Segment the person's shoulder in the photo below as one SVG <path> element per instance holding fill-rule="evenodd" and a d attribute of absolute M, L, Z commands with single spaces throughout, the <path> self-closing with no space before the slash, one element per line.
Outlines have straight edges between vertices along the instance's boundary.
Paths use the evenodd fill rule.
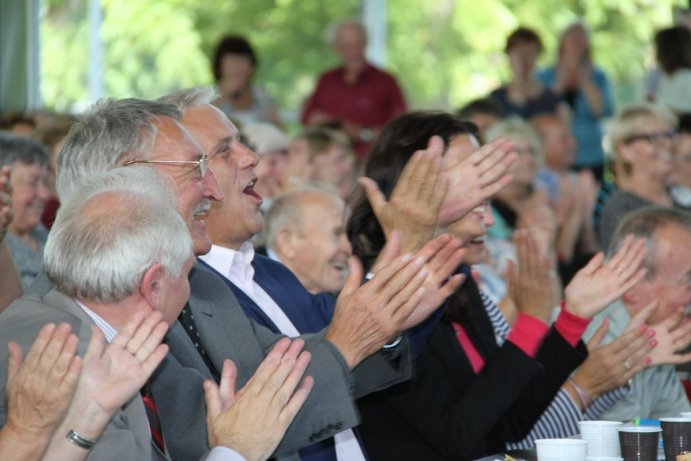
<path fill-rule="evenodd" d="M 260 268 L 271 276 L 271 277 L 285 285 L 289 284 L 291 285 L 290 289 L 294 291 L 299 284 L 299 289 L 300 289 L 307 293 L 307 291 L 292 271 L 281 262 L 259 254 L 255 254 L 253 261 L 253 265 Z M 260 275 L 257 272 L 256 275 Z"/>
<path fill-rule="evenodd" d="M 84 321 L 75 312 L 79 308 L 73 300 L 54 289 L 44 295 L 38 294 L 26 294 L 13 302 L 0 314 L 0 337 L 19 340 L 23 337 L 32 340 L 41 328 L 48 323 L 58 324 L 63 323 L 70 324 L 74 333 L 79 334 Z"/>
<path fill-rule="evenodd" d="M 318 79 L 320 82 L 325 81 L 333 80 L 335 79 L 339 79 L 343 71 L 343 67 L 342 66 L 331 68 L 326 70 L 319 75 Z"/>
<path fill-rule="evenodd" d="M 292 274 L 292 272 L 282 263 L 267 256 L 255 253 L 253 261 L 253 265 L 262 267 L 269 271 L 273 271 L 286 272 Z"/>
<path fill-rule="evenodd" d="M 368 62 L 367 65 L 368 72 L 377 77 L 381 79 L 384 79 L 394 84 L 398 84 L 397 80 L 394 74 L 388 71 L 373 64 Z"/>

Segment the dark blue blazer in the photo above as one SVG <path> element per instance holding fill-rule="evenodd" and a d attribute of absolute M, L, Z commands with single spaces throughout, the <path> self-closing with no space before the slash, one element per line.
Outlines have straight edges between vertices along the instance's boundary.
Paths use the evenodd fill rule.
<path fill-rule="evenodd" d="M 276 303 L 284 312 L 300 333 L 313 333 L 323 330 L 330 323 L 335 307 L 335 298 L 329 294 L 314 295 L 308 292 L 293 273 L 282 264 L 259 254 L 255 254 L 252 264 L 255 271 L 254 280 Z M 279 329 L 269 317 L 262 311 L 260 307 L 239 288 L 224 277 L 222 278 L 232 290 L 240 305 L 248 317 L 275 332 L 280 333 Z M 333 438 L 331 438 L 299 450 L 301 461 L 337 461 Z"/>

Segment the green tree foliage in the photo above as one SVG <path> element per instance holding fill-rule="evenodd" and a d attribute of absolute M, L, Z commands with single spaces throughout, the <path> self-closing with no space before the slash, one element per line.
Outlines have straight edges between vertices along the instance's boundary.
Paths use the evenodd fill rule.
<path fill-rule="evenodd" d="M 388 68 L 398 76 L 413 107 L 454 108 L 471 99 L 482 96 L 508 78 L 508 68 L 503 51 L 506 36 L 520 24 L 539 30 L 546 48 L 541 58 L 541 66 L 554 62 L 559 31 L 570 22 L 582 17 L 591 28 L 595 62 L 606 70 L 615 84 L 615 92 L 619 101 L 628 102 L 637 98 L 645 67 L 652 63 L 650 41 L 655 29 L 671 24 L 672 6 L 684 4 L 679 0 L 438 0 L 430 2 L 415 0 L 388 0 Z M 238 33 L 247 36 L 258 51 L 260 62 L 257 78 L 284 110 L 297 111 L 319 73 L 338 62 L 325 41 L 325 28 L 337 18 L 357 15 L 361 8 L 358 0 L 327 1 L 323 0 L 159 0 L 147 2 L 132 0 L 102 0 L 105 95 L 113 97 L 155 97 L 178 88 L 212 82 L 209 62 L 215 43 L 226 33 Z M 86 21 L 86 0 L 44 0 L 42 23 L 42 92 L 47 105 L 62 110 L 78 108 L 87 102 L 88 32 Z"/>

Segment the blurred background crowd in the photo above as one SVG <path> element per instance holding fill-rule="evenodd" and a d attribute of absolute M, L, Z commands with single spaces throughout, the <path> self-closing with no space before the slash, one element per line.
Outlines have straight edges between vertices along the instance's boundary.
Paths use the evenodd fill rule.
<path fill-rule="evenodd" d="M 395 408 L 402 392 L 410 409 L 410 399 L 434 400 L 425 389 L 437 369 L 430 359 L 438 340 L 456 339 L 444 370 L 455 369 L 451 355 L 460 351 L 469 366 L 467 382 L 480 383 L 496 349 L 512 342 L 534 360 L 537 350 L 508 331 L 529 331 L 523 313 L 543 321 L 538 339 L 550 343 L 546 325 L 556 316 L 555 328 L 570 345 L 569 353 L 583 352 L 534 407 L 540 409 L 516 434 L 490 425 L 487 445 L 475 447 L 467 414 L 476 414 L 462 396 L 435 395 L 442 410 L 451 400 L 459 409 L 454 423 L 469 431 L 457 458 L 468 459 L 498 447 L 529 446 L 553 420 L 653 417 L 691 408 L 676 379 L 673 400 L 631 410 L 626 403 L 665 394 L 660 389 L 631 386 L 628 379 L 690 360 L 682 351 L 691 341 L 691 323 L 683 310 L 691 304 L 691 268 L 684 257 L 691 244 L 687 212 L 691 207 L 691 10 L 680 2 L 580 1 L 390 2 L 195 2 L 189 1 L 127 2 L 120 0 L 93 2 L 48 0 L 40 4 L 40 95 L 16 105 L 5 88 L 0 106 L 0 162 L 10 186 L 1 188 L 10 197 L 11 219 L 0 252 L 8 250 L 19 280 L 4 278 L 8 299 L 28 288 L 43 271 L 43 251 L 60 203 L 56 191 L 56 169 L 65 138 L 78 138 L 81 113 L 95 99 L 133 97 L 152 99 L 183 87 L 211 84 L 216 91 L 212 104 L 238 129 L 240 142 L 254 152 L 236 166 L 249 179 L 240 192 L 260 203 L 262 216 L 228 225 L 222 218 L 242 214 L 228 198 L 208 216 L 210 237 L 216 240 L 226 224 L 241 236 L 232 242 L 239 258 L 265 255 L 286 265 L 310 294 L 338 294 L 346 281 L 349 257 L 355 253 L 369 270 L 387 237 L 380 204 L 396 195 L 394 186 L 414 175 L 404 167 L 424 157 L 415 151 L 445 152 L 444 163 L 501 150 L 508 172 L 498 187 L 452 222 L 443 221 L 451 212 L 442 206 L 434 224 L 462 240 L 466 253 L 461 271 L 467 280 L 451 300 L 419 361 L 433 371 L 413 377 L 413 386 L 359 402 L 364 416 L 363 437 L 372 459 L 387 459 L 385 412 L 382 402 Z M 567 314 L 554 314 L 561 299 L 581 299 L 594 268 L 627 277 L 603 306 L 576 311 L 588 321 L 610 302 L 641 331 L 618 329 L 614 314 L 590 324 L 588 352 L 579 341 L 588 323 L 581 323 L 572 341 L 562 330 Z M 459 203 L 473 194 L 474 178 L 448 174 L 449 194 Z M 519 290 L 531 266 L 546 284 L 529 296 Z M 514 394 L 494 420 L 511 425 L 511 405 L 519 405 L 522 397 Z M 559 398 L 568 399 L 578 416 L 571 418 L 558 406 Z M 643 245 L 625 237 L 629 232 L 645 239 L 651 254 L 643 258 Z M 661 241 L 676 250 L 662 255 L 651 248 Z M 449 439 L 439 439 L 433 450 L 444 453 Z M 407 427 L 394 427 L 394 436 L 403 438 Z M 630 214 L 654 205 L 651 215 Z M 570 427 L 547 435 L 573 435 Z M 669 337 L 657 354 L 645 355 Z M 213 252 L 200 259 L 214 266 Z M 608 267 L 599 253 L 609 251 Z M 615 355 L 617 369 L 606 366 Z M 540 303 L 539 313 L 525 308 Z"/>

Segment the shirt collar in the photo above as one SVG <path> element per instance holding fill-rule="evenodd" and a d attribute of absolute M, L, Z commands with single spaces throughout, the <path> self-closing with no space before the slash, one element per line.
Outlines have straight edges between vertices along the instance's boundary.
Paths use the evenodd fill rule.
<path fill-rule="evenodd" d="M 74 298 L 74 300 L 79 306 L 93 321 L 96 326 L 102 331 L 107 342 L 111 342 L 119 332 L 101 317 L 78 300 Z"/>
<path fill-rule="evenodd" d="M 255 254 L 254 248 L 251 242 L 244 242 L 238 251 L 216 245 L 212 245 L 210 252 L 199 257 L 218 272 L 228 278 L 235 283 L 240 280 L 250 282 L 252 281 L 254 274 L 254 269 L 251 264 Z"/>

